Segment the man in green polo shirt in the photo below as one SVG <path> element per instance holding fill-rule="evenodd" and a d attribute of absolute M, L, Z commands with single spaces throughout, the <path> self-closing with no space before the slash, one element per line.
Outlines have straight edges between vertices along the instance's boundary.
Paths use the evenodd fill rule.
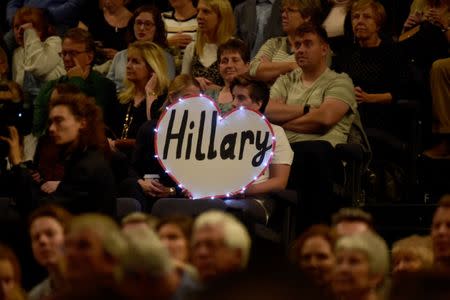
<path fill-rule="evenodd" d="M 293 150 L 295 154 L 290 179 L 290 186 L 297 189 L 299 193 L 301 215 L 303 226 L 319 222 L 326 222 L 335 208 L 335 203 L 333 199 L 333 183 L 342 176 L 342 166 L 340 161 L 335 157 L 334 146 L 339 143 L 346 143 L 348 138 L 351 126 L 357 114 L 357 107 L 351 79 L 345 74 L 339 74 L 329 69 L 326 62 L 327 55 L 330 51 L 326 32 L 323 28 L 306 22 L 297 31 L 294 42 L 296 61 L 300 68 L 278 78 L 271 90 L 271 98 L 267 107 L 266 113 L 270 121 L 283 127 Z"/>
<path fill-rule="evenodd" d="M 79 28 L 74 28 L 67 31 L 63 38 L 61 55 L 67 74 L 44 85 L 37 96 L 34 106 L 32 134 L 38 137 L 44 134 L 47 128 L 48 112 L 48 104 L 55 87 L 60 83 L 67 83 L 76 86 L 87 95 L 93 97 L 97 105 L 102 109 L 105 122 L 108 127 L 114 132 L 118 131 L 120 125 L 118 121 L 119 111 L 119 103 L 116 95 L 114 83 L 97 72 L 91 69 L 94 60 L 95 48 L 94 40 L 89 32 Z"/>

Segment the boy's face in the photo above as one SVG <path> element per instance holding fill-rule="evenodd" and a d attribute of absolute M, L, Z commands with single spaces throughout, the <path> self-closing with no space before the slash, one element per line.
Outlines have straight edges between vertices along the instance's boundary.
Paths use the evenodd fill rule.
<path fill-rule="evenodd" d="M 248 87 L 238 85 L 233 88 L 232 92 L 233 98 L 233 103 L 232 101 L 233 108 L 243 107 L 255 110 L 255 111 L 259 111 L 260 108 L 262 104 L 263 103 L 254 101 L 253 100 L 250 96 L 250 91 Z"/>

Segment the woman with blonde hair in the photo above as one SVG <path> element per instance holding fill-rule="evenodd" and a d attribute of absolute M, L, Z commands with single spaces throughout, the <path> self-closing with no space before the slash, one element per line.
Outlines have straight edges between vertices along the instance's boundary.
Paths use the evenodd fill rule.
<path fill-rule="evenodd" d="M 394 242 L 392 249 L 392 269 L 393 275 L 396 275 L 404 273 L 409 273 L 428 269 L 432 267 L 433 263 L 433 254 L 430 236 L 423 236 L 413 235 Z"/>
<path fill-rule="evenodd" d="M 197 18 L 198 26 L 197 40 L 189 44 L 186 48 L 182 65 L 182 74 L 191 74 L 199 80 L 204 89 L 210 84 L 222 85 L 223 83 L 219 73 L 217 54 L 217 50 L 219 45 L 225 42 L 233 36 L 235 32 L 235 20 L 232 8 L 229 0 L 199 0 L 197 8 L 198 12 Z"/>
<path fill-rule="evenodd" d="M 168 86 L 170 82 L 168 77 L 167 66 L 163 50 L 157 44 L 150 42 L 142 42 L 138 41 L 129 46 L 126 72 L 127 76 L 125 83 L 125 89 L 119 95 L 119 99 L 124 111 L 124 122 L 122 130 L 121 139 L 134 139 L 139 128 L 145 121 L 158 118 L 159 114 L 159 109 L 165 101 Z"/>

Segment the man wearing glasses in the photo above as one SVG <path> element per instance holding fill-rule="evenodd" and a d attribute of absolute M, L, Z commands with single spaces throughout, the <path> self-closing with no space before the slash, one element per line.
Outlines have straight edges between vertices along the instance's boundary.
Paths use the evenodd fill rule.
<path fill-rule="evenodd" d="M 97 105 L 102 109 L 105 122 L 108 127 L 114 132 L 118 131 L 119 124 L 115 125 L 114 116 L 118 114 L 119 103 L 116 96 L 114 83 L 97 72 L 91 69 L 95 53 L 95 45 L 92 36 L 85 30 L 78 28 L 74 28 L 67 31 L 63 38 L 61 55 L 67 75 L 62 76 L 58 79 L 48 82 L 40 91 L 34 104 L 33 123 L 32 132 L 35 136 L 39 137 L 43 135 L 47 129 L 48 109 L 48 104 L 53 93 L 56 85 L 60 83 L 68 83 L 77 87 L 86 94 L 94 98 Z"/>

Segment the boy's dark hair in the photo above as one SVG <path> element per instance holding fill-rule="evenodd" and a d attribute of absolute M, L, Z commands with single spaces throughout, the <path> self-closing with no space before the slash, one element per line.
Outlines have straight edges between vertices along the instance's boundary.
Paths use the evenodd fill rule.
<path fill-rule="evenodd" d="M 270 97 L 270 91 L 268 87 L 264 82 L 255 80 L 250 77 L 251 76 L 242 75 L 236 77 L 232 82 L 230 86 L 230 91 L 234 91 L 233 90 L 235 86 L 243 86 L 249 89 L 250 96 L 253 102 L 262 102 L 260 109 L 260 113 L 264 113 L 266 107 Z"/>

